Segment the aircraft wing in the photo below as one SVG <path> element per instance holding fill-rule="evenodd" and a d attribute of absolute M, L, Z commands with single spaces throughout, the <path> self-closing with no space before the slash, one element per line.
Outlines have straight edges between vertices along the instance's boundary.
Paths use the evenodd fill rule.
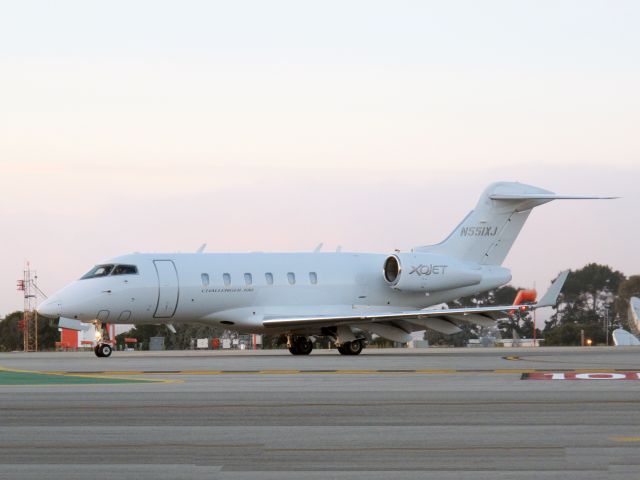
<path fill-rule="evenodd" d="M 295 328 L 311 326 L 328 326 L 332 325 L 395 321 L 400 320 L 421 320 L 433 318 L 444 319 L 455 322 L 460 321 L 486 325 L 493 324 L 497 319 L 507 317 L 513 312 L 519 310 L 523 311 L 533 309 L 535 305 L 502 306 L 444 309 L 431 309 L 386 313 L 345 315 L 335 316 L 299 317 L 267 319 L 262 322 L 265 327 L 282 328 Z"/>
<path fill-rule="evenodd" d="M 265 327 L 280 328 L 301 328 L 313 326 L 332 326 L 344 324 L 358 324 L 384 322 L 404 321 L 439 330 L 447 325 L 439 322 L 447 322 L 453 328 L 457 322 L 473 323 L 485 326 L 493 325 L 497 319 L 509 317 L 515 311 L 527 311 L 555 305 L 559 294 L 569 272 L 564 270 L 558 277 L 538 303 L 529 305 L 513 305 L 441 309 L 427 309 L 398 312 L 344 315 L 332 316 L 316 316 L 266 319 L 262 322 Z"/>

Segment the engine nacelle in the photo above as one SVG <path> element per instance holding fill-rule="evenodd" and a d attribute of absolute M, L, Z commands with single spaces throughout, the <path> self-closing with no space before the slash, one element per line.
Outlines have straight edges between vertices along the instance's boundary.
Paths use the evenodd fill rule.
<path fill-rule="evenodd" d="M 404 291 L 427 292 L 432 292 L 469 286 L 478 284 L 482 279 L 482 270 L 472 268 L 454 259 L 442 255 L 425 253 L 399 253 L 390 256 L 385 259 L 383 270 L 385 281 L 393 288 Z"/>

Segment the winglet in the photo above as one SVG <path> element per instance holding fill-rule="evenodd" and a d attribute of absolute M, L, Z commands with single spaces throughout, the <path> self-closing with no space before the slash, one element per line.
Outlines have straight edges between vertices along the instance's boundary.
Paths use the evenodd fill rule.
<path fill-rule="evenodd" d="M 563 286 L 566 280 L 570 270 L 566 270 L 561 272 L 558 277 L 554 280 L 548 290 L 543 296 L 540 300 L 535 306 L 536 308 L 554 306 L 556 305 L 558 297 Z"/>

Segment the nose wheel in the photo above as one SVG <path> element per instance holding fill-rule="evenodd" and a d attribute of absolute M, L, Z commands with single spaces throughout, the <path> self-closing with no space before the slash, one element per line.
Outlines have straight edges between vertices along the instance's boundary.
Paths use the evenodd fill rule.
<path fill-rule="evenodd" d="M 112 354 L 113 349 L 112 345 L 104 340 L 102 324 L 99 320 L 95 322 L 96 334 L 96 340 L 97 344 L 94 348 L 94 352 L 96 356 L 101 358 L 108 357 Z"/>
<path fill-rule="evenodd" d="M 113 349 L 112 348 L 109 344 L 103 343 L 99 343 L 94 349 L 94 351 L 97 357 L 109 357 L 111 354 Z"/>

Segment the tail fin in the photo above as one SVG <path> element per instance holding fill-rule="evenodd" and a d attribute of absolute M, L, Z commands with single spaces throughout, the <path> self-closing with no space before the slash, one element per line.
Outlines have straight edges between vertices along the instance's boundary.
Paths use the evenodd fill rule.
<path fill-rule="evenodd" d="M 436 245 L 415 248 L 414 251 L 439 253 L 452 256 L 464 261 L 489 265 L 500 265 L 506 257 L 533 208 L 558 199 L 600 199 L 617 197 L 574 196 L 560 195 L 537 187 L 515 182 L 497 182 L 488 186 L 481 196 L 475 209 L 468 214 L 465 218 L 444 241 Z"/>

